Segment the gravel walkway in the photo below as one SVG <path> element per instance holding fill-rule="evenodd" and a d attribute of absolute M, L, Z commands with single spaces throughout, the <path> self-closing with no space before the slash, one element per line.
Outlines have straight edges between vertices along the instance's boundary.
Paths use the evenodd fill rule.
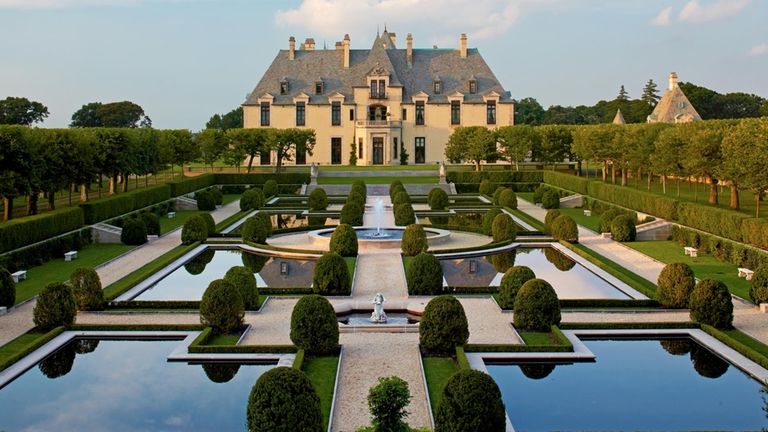
<path fill-rule="evenodd" d="M 362 253 L 358 256 L 353 297 L 356 300 L 371 300 L 380 291 L 388 301 L 403 300 L 408 298 L 406 282 L 400 251 L 382 250 L 377 253 Z"/>
<path fill-rule="evenodd" d="M 512 327 L 512 314 L 501 310 L 492 298 L 470 297 L 460 297 L 459 300 L 463 307 L 468 320 L 470 335 L 468 342 L 474 344 L 521 344 L 522 342 Z"/>

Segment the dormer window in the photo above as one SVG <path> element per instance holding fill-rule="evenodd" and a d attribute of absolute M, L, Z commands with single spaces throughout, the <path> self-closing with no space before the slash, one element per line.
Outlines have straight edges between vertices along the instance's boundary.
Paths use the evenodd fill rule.
<path fill-rule="evenodd" d="M 477 83 L 475 79 L 471 79 L 469 82 L 469 93 L 471 94 L 475 94 L 477 91 Z"/>
<path fill-rule="evenodd" d="M 286 78 L 283 78 L 280 82 L 280 94 L 282 95 L 286 95 L 288 92 L 288 82 Z"/>
<path fill-rule="evenodd" d="M 433 93 L 436 94 L 440 94 L 442 90 L 442 82 L 438 79 L 434 81 L 433 82 Z"/>
<path fill-rule="evenodd" d="M 324 90 L 324 86 L 322 81 L 316 81 L 315 86 L 315 93 L 316 95 L 320 95 L 323 94 Z"/>

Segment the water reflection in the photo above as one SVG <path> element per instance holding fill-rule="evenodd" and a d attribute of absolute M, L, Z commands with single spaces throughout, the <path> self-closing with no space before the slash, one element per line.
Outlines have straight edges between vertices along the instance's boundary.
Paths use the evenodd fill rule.
<path fill-rule="evenodd" d="M 520 364 L 519 366 L 522 372 L 526 377 L 534 380 L 538 380 L 543 379 L 549 376 L 555 369 L 556 365 L 552 363 L 532 363 L 528 364 Z"/>
<path fill-rule="evenodd" d="M 673 355 L 685 355 L 691 352 L 692 346 L 693 344 L 691 340 L 687 338 L 682 338 L 678 339 L 664 339 L 659 341 L 662 348 L 669 353 Z"/>
<path fill-rule="evenodd" d="M 236 375 L 240 368 L 240 364 L 230 363 L 202 363 L 202 368 L 210 381 L 216 383 L 226 383 L 232 380 Z"/>
<path fill-rule="evenodd" d="M 260 255 L 248 253 L 241 253 L 243 266 L 244 266 L 253 272 L 256 273 L 260 272 L 269 259 L 269 257 L 264 255 Z"/>
<path fill-rule="evenodd" d="M 690 353 L 690 357 L 694 368 L 699 375 L 706 378 L 715 379 L 724 375 L 729 370 L 729 364 L 718 356 L 699 344 L 693 344 Z"/>
<path fill-rule="evenodd" d="M 505 273 L 507 270 L 515 265 L 516 253 L 515 249 L 508 251 L 493 255 L 487 256 L 486 259 L 494 268 L 498 273 Z"/>
<path fill-rule="evenodd" d="M 198 275 L 204 272 L 206 267 L 212 260 L 216 251 L 209 249 L 205 249 L 204 251 L 185 264 L 184 267 L 189 274 L 194 275 Z"/>
<path fill-rule="evenodd" d="M 49 379 L 55 379 L 67 375 L 73 368 L 76 356 L 75 345 L 70 343 L 50 355 L 40 362 L 38 365 L 39 370 Z"/>
<path fill-rule="evenodd" d="M 550 248 L 544 248 L 544 254 L 547 260 L 554 265 L 557 269 L 561 271 L 566 272 L 570 270 L 575 266 L 575 262 L 558 251 L 554 249 Z"/>

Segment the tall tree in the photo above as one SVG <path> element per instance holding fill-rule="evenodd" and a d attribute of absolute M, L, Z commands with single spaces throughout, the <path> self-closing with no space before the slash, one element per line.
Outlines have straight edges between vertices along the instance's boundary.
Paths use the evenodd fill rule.
<path fill-rule="evenodd" d="M 514 116 L 514 123 L 520 125 L 524 124 L 533 125 L 541 124 L 544 118 L 545 111 L 538 101 L 534 98 L 528 97 L 514 102 L 515 113 Z"/>
<path fill-rule="evenodd" d="M 240 106 L 223 115 L 217 114 L 213 115 L 206 124 L 206 129 L 217 129 L 223 131 L 236 128 L 244 128 L 243 117 L 243 108 Z"/>
<path fill-rule="evenodd" d="M 662 131 L 657 138 L 655 150 L 651 157 L 651 164 L 655 173 L 661 174 L 663 193 L 667 193 L 667 177 L 674 176 L 678 178 L 677 185 L 677 191 L 678 197 L 680 192 L 679 183 L 679 178 L 685 175 L 685 168 L 683 164 L 681 155 L 685 153 L 687 144 L 689 139 L 686 135 L 687 130 L 677 126 L 670 127 Z"/>
<path fill-rule="evenodd" d="M 625 89 L 624 85 L 621 85 L 620 88 L 619 94 L 617 95 L 616 100 L 621 101 L 628 101 L 629 97 L 628 93 Z"/>
<path fill-rule="evenodd" d="M 274 141 L 273 136 L 276 132 L 270 128 L 255 128 L 253 129 L 231 129 L 227 130 L 226 134 L 230 147 L 236 149 L 234 153 L 239 154 L 244 154 L 248 159 L 247 172 L 250 174 L 255 157 L 265 153 L 271 152 Z"/>
<path fill-rule="evenodd" d="M 152 123 L 150 118 L 145 115 L 143 108 L 132 102 L 126 101 L 103 104 L 99 102 L 94 102 L 83 105 L 80 109 L 73 114 L 70 127 L 111 127 L 122 128 L 151 127 Z"/>
<path fill-rule="evenodd" d="M 445 148 L 445 155 L 448 160 L 456 162 L 468 161 L 474 163 L 476 171 L 480 171 L 482 161 L 494 160 L 498 158 L 495 133 L 487 128 L 482 126 L 471 126 L 469 127 L 457 127 L 451 135 Z"/>
<path fill-rule="evenodd" d="M 660 97 L 658 94 L 658 87 L 656 83 L 650 78 L 643 89 L 641 100 L 645 102 L 649 108 L 653 108 L 659 103 Z"/>
<path fill-rule="evenodd" d="M 39 102 L 31 101 L 26 98 L 20 97 L 8 97 L 0 102 L 0 124 L 17 125 L 31 126 L 33 123 L 41 123 L 49 114 L 48 108 Z"/>
<path fill-rule="evenodd" d="M 536 128 L 528 125 L 517 125 L 515 126 L 505 126 L 498 129 L 497 134 L 497 138 L 501 147 L 501 156 L 515 164 L 517 170 L 519 171 L 519 163 L 527 158 L 533 148 L 539 146 L 541 140 Z"/>
<path fill-rule="evenodd" d="M 553 163 L 562 162 L 568 156 L 572 154 L 571 148 L 573 140 L 571 130 L 568 126 L 549 125 L 538 128 L 538 131 L 541 138 L 539 146 L 532 149 L 532 159 L 545 163 Z"/>
<path fill-rule="evenodd" d="M 0 127 L 0 195 L 3 199 L 3 222 L 13 218 L 13 198 L 26 195 L 30 192 L 29 180 L 32 170 L 33 156 L 29 153 L 32 147 L 30 143 L 30 129 L 22 126 Z"/>
<path fill-rule="evenodd" d="M 690 139 L 686 147 L 686 152 L 682 154 L 685 171 L 693 176 L 705 178 L 710 186 L 708 203 L 718 205 L 718 178 L 716 177 L 721 170 L 723 161 L 722 154 L 722 144 L 725 128 L 723 122 L 701 122 L 679 126 L 689 130 L 688 135 Z"/>
<path fill-rule="evenodd" d="M 755 217 L 759 217 L 760 211 L 760 203 L 762 196 L 768 187 L 768 119 L 754 119 L 742 120 L 737 126 L 730 129 L 725 136 L 722 149 L 726 167 L 725 169 L 730 175 L 732 180 L 737 182 L 739 186 L 747 187 L 753 191 L 755 198 L 756 210 Z"/>
<path fill-rule="evenodd" d="M 220 159 L 221 159 L 227 148 L 227 142 L 223 131 L 218 129 L 205 129 L 195 135 L 195 141 L 200 149 L 203 162 L 211 166 L 211 171 L 213 171 L 213 164 Z"/>
<path fill-rule="evenodd" d="M 309 129 L 289 128 L 285 129 L 277 130 L 272 134 L 270 147 L 276 152 L 276 170 L 279 174 L 281 170 L 283 161 L 291 161 L 298 152 L 306 152 L 311 156 L 316 142 L 315 130 Z"/>
<path fill-rule="evenodd" d="M 160 152 L 163 162 L 171 163 L 171 171 L 173 172 L 173 165 L 180 165 L 183 179 L 184 175 L 183 165 L 195 160 L 201 155 L 198 147 L 193 141 L 191 131 L 184 129 L 178 130 L 163 130 L 159 140 Z"/>

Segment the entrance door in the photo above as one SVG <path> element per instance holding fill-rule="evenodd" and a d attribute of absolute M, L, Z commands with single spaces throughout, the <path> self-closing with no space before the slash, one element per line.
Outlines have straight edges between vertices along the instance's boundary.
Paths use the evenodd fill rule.
<path fill-rule="evenodd" d="M 384 146 L 383 137 L 373 137 L 373 165 L 380 165 L 384 163 Z"/>
<path fill-rule="evenodd" d="M 342 156 L 342 145 L 341 138 L 337 137 L 331 138 L 331 164 L 341 164 Z"/>

